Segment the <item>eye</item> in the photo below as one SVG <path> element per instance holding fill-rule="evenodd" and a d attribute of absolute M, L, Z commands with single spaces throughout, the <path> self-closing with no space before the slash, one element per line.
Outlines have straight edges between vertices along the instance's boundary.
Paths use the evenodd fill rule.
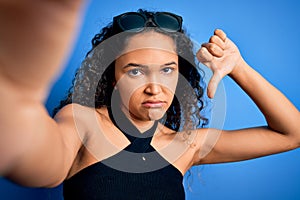
<path fill-rule="evenodd" d="M 143 74 L 141 70 L 137 68 L 130 70 L 127 72 L 128 75 L 134 77 L 141 76 Z"/>
<path fill-rule="evenodd" d="M 163 67 L 162 72 L 165 74 L 169 74 L 173 72 L 174 70 L 174 68 L 168 67 L 164 68 Z"/>

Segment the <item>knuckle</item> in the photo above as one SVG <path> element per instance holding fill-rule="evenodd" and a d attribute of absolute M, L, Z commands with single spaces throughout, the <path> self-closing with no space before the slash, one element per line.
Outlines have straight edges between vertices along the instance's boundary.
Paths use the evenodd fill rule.
<path fill-rule="evenodd" d="M 213 43 L 215 43 L 219 40 L 217 40 L 217 36 L 215 35 L 214 35 L 212 36 L 211 36 L 209 41 Z"/>
<path fill-rule="evenodd" d="M 205 47 L 201 47 L 197 54 L 197 58 L 198 58 L 200 62 L 208 62 L 210 61 L 212 56 L 210 54 L 207 48 Z"/>
<path fill-rule="evenodd" d="M 208 48 L 208 49 L 211 53 L 215 53 L 217 50 L 218 49 L 216 44 L 212 43 L 209 43 Z"/>
<path fill-rule="evenodd" d="M 207 51 L 205 47 L 202 47 L 199 51 L 199 55 L 202 57 L 206 54 L 206 50 Z"/>

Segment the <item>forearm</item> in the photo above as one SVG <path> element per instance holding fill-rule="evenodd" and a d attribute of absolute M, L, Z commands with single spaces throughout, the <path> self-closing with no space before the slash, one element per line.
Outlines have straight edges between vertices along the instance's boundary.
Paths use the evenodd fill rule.
<path fill-rule="evenodd" d="M 240 86 L 252 99 L 259 108 L 265 117 L 269 127 L 275 131 L 279 132 L 286 135 L 290 136 L 300 143 L 300 131 L 299 127 L 300 121 L 300 115 L 298 109 L 277 89 L 272 85 L 258 73 L 254 70 L 242 59 L 240 63 L 230 75 Z"/>
<path fill-rule="evenodd" d="M 59 1 L 47 0 L 39 1 L 35 0 L 17 1 L 6 1 L 2 0 L 0 4 L 0 75 L 1 81 L 11 85 L 17 89 L 28 92 L 28 96 L 35 97 L 42 100 L 47 96 L 48 88 L 55 77 L 59 72 L 70 50 L 79 23 L 80 9 L 82 0 L 69 0 Z"/>

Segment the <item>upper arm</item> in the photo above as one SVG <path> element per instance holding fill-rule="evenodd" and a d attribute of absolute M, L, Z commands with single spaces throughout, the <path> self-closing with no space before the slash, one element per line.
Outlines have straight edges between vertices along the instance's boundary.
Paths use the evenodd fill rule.
<path fill-rule="evenodd" d="M 38 187 L 50 187 L 58 185 L 66 178 L 79 149 L 81 146 L 81 141 L 79 138 L 79 134 L 72 115 L 72 105 L 68 105 L 59 112 L 54 120 L 47 115 L 43 115 L 39 114 L 39 120 L 33 122 L 32 117 L 28 125 L 39 130 L 33 134 L 29 134 L 21 138 L 23 140 L 21 144 L 22 145 L 16 153 L 13 152 L 8 152 L 14 160 L 11 164 L 10 169 L 6 172 L 5 176 L 15 182 L 22 185 Z M 12 141 L 17 145 L 21 143 L 16 141 Z M 12 148 L 6 149 L 10 151 Z"/>
<path fill-rule="evenodd" d="M 201 140 L 200 151 L 201 156 L 201 148 L 206 148 L 207 153 L 206 151 L 203 157 L 196 155 L 195 165 L 200 164 L 208 164 L 215 163 L 232 162 L 246 160 L 250 159 L 269 155 L 286 151 L 291 150 L 300 146 L 288 136 L 274 131 L 266 127 L 258 127 L 254 128 L 250 128 L 238 130 L 229 131 L 212 129 L 208 129 L 202 130 L 202 134 L 207 134 L 206 139 Z M 219 136 L 215 137 L 215 141 L 209 141 L 208 139 L 210 134 Z M 207 151 L 207 146 L 209 146 L 209 152 Z"/>

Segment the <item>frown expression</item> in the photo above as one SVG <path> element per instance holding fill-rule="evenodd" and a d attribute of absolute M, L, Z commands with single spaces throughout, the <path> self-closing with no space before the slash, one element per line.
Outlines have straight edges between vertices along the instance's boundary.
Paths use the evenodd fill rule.
<path fill-rule="evenodd" d="M 162 34 L 154 32 L 141 33 L 130 38 L 122 55 L 116 59 L 115 68 L 116 88 L 120 95 L 122 104 L 122 109 L 129 112 L 132 119 L 145 121 L 152 120 L 156 120 L 161 118 L 169 107 L 172 102 L 178 79 L 178 56 L 175 50 L 175 44 L 171 38 Z"/>

